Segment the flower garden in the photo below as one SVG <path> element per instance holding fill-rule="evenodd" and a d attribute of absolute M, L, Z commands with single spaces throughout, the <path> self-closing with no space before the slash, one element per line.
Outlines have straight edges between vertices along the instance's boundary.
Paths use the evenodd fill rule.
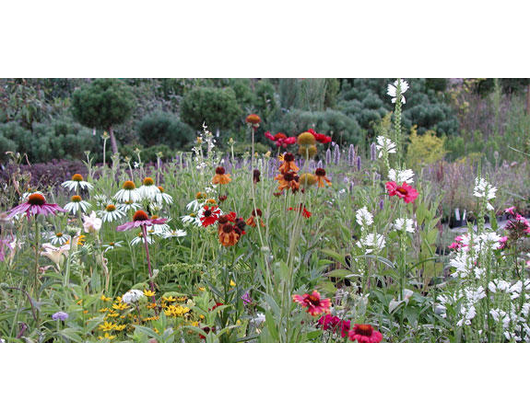
<path fill-rule="evenodd" d="M 530 223 L 526 218 L 528 196 L 506 195 L 507 186 L 496 184 L 502 165 L 464 164 L 471 176 L 466 198 L 472 218 L 459 217 L 460 229 L 450 227 L 453 210 L 444 215 L 447 198 L 438 183 L 452 167 L 439 163 L 428 171 L 408 167 L 402 115 L 414 91 L 406 80 L 398 79 L 387 85 L 386 97 L 392 109 L 392 118 L 379 128 L 365 154 L 358 146 L 335 144 L 330 132 L 319 132 L 311 126 L 300 132 L 270 132 L 258 114 L 245 115 L 247 152 L 236 156 L 233 140 L 221 151 L 218 137 L 204 124 L 191 149 L 178 152 L 170 159 L 144 163 L 139 152 L 131 157 L 103 154 L 103 164 L 96 164 L 88 151 L 81 170 L 53 186 L 27 184 L 20 164 L 4 186 L 0 225 L 0 339 L 4 342 L 75 343 L 83 342 L 192 343 L 452 343 L 461 342 L 498 343 L 530 341 Z M 268 151 L 257 150 L 258 134 L 268 142 Z M 528 156 L 522 151 L 513 151 L 523 162 Z M 101 135 L 105 146 L 113 133 Z"/>

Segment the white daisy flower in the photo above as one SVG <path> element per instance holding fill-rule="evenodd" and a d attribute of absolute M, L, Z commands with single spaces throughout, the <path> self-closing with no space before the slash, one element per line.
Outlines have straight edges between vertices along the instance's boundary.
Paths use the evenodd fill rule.
<path fill-rule="evenodd" d="M 392 103 L 396 103 L 397 90 L 398 84 L 400 84 L 401 92 L 401 101 L 404 105 L 406 103 L 406 99 L 403 95 L 409 88 L 408 84 L 405 80 L 401 79 L 397 79 L 393 84 L 389 84 L 387 88 L 387 94 L 392 97 Z"/>
<path fill-rule="evenodd" d="M 181 237 L 182 237 L 187 235 L 186 231 L 180 229 L 176 229 L 174 230 L 170 230 L 166 232 L 161 236 L 166 239 L 168 238 Z"/>
<path fill-rule="evenodd" d="M 160 189 L 159 190 L 159 193 L 155 195 L 155 200 L 157 204 L 161 206 L 165 203 L 169 205 L 169 204 L 173 204 L 173 200 L 172 196 L 164 192 L 164 188 L 160 186 L 156 188 Z"/>
<path fill-rule="evenodd" d="M 194 213 L 191 213 L 193 214 L 182 216 L 181 215 L 181 219 L 184 224 L 194 224 L 197 226 L 201 226 L 202 223 L 201 222 L 199 217 Z"/>
<path fill-rule="evenodd" d="M 133 181 L 125 181 L 122 187 L 122 189 L 117 192 L 114 196 L 114 200 L 122 202 L 136 202 L 140 200 L 140 195 Z"/>
<path fill-rule="evenodd" d="M 413 183 L 414 172 L 410 169 L 400 170 L 390 169 L 388 175 L 389 180 L 392 181 L 396 182 L 396 184 L 402 185 L 404 182 L 410 185 L 411 184 Z"/>
<path fill-rule="evenodd" d="M 103 245 L 104 251 L 105 252 L 107 252 L 123 246 L 122 243 L 122 241 L 117 241 L 119 242 L 110 242 L 107 244 Z"/>
<path fill-rule="evenodd" d="M 108 204 L 104 210 L 99 211 L 99 215 L 103 221 L 104 222 L 114 222 L 112 221 L 118 220 L 126 216 L 126 213 L 119 209 L 113 204 Z"/>
<path fill-rule="evenodd" d="M 60 246 L 64 244 L 70 240 L 70 235 L 62 233 L 63 232 L 50 232 L 48 236 L 48 238 L 50 241 L 52 245 L 58 245 Z"/>
<path fill-rule="evenodd" d="M 397 231 L 414 233 L 415 231 L 414 226 L 414 222 L 412 219 L 402 218 L 397 218 L 393 225 L 393 229 Z"/>
<path fill-rule="evenodd" d="M 126 293 L 122 296 L 122 302 L 123 302 L 127 304 L 132 304 L 138 302 L 144 295 L 145 294 L 141 291 L 136 289 L 132 289 Z"/>
<path fill-rule="evenodd" d="M 142 243 L 140 244 L 144 244 L 145 243 L 142 232 L 140 232 L 136 237 L 131 240 L 130 245 L 132 246 Z M 153 239 L 152 234 L 151 236 L 148 232 L 147 238 L 147 242 L 148 244 L 152 244 L 154 240 Z"/>
<path fill-rule="evenodd" d="M 63 208 L 72 214 L 76 214 L 81 211 L 81 212 L 86 213 L 88 209 L 89 209 L 93 206 L 91 204 L 83 200 L 81 196 L 77 195 L 73 195 L 71 199 L 71 202 L 67 203 Z"/>
<path fill-rule="evenodd" d="M 366 206 L 364 206 L 364 207 L 356 211 L 356 220 L 359 225 L 364 229 L 369 226 L 373 224 L 373 215 L 368 211 Z"/>
<path fill-rule="evenodd" d="M 155 184 L 155 181 L 150 177 L 146 177 L 143 181 L 143 185 L 138 188 L 138 192 L 140 196 L 141 199 L 147 199 L 151 200 L 155 199 L 156 195 L 160 194 L 160 190 L 158 188 Z"/>
<path fill-rule="evenodd" d="M 92 184 L 88 182 L 84 181 L 83 176 L 79 174 L 74 174 L 71 180 L 63 182 L 61 185 L 64 187 L 69 189 L 69 191 L 76 190 L 74 191 L 78 192 L 82 189 L 86 189 L 90 191 L 94 188 Z"/>
<path fill-rule="evenodd" d="M 135 211 L 141 208 L 140 204 L 136 203 L 132 201 L 127 201 L 123 203 L 118 205 L 117 208 L 120 211 L 127 213 L 130 211 Z"/>
<path fill-rule="evenodd" d="M 109 205 L 109 197 L 105 196 L 107 195 L 99 194 L 97 194 L 93 196 L 93 198 L 95 201 L 97 206 L 100 207 L 105 207 L 108 203 Z"/>

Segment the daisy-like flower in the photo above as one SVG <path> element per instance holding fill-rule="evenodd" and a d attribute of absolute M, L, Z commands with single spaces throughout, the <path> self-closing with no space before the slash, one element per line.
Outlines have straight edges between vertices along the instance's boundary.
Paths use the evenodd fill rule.
<path fill-rule="evenodd" d="M 166 219 L 158 218 L 154 219 L 150 219 L 148 215 L 142 210 L 137 210 L 133 217 L 133 221 L 125 223 L 126 224 L 121 225 L 116 228 L 117 231 L 126 231 L 134 228 L 141 227 L 143 228 L 150 227 L 157 224 L 163 224 L 168 220 Z"/>
<path fill-rule="evenodd" d="M 290 189 L 294 193 L 298 191 L 300 186 L 299 177 L 293 172 L 288 172 L 286 173 L 281 173 L 274 178 L 279 183 L 278 190 L 282 191 L 285 189 Z"/>
<path fill-rule="evenodd" d="M 341 336 L 344 338 L 347 337 L 350 329 L 350 320 L 342 320 L 338 317 L 330 314 L 326 314 L 319 319 L 318 324 L 323 330 L 331 330 L 335 333 L 340 329 Z"/>
<path fill-rule="evenodd" d="M 375 146 L 378 151 L 379 151 L 378 156 L 380 158 L 382 157 L 384 153 L 390 154 L 392 153 L 396 153 L 396 144 L 389 139 L 383 136 L 378 136 L 376 140 L 377 140 L 377 144 Z"/>
<path fill-rule="evenodd" d="M 141 243 L 142 244 L 144 244 L 145 243 L 144 236 L 142 232 L 139 232 L 137 236 L 131 240 L 130 245 L 133 246 L 134 246 Z M 152 235 L 148 234 L 146 236 L 147 240 L 147 244 L 152 244 L 154 241 Z"/>
<path fill-rule="evenodd" d="M 104 223 L 105 222 L 113 222 L 113 221 L 121 219 L 121 218 L 125 217 L 125 212 L 119 209 L 113 204 L 109 204 L 105 207 L 105 209 L 99 212 L 99 214 Z"/>
<path fill-rule="evenodd" d="M 393 229 L 397 231 L 414 233 L 415 231 L 414 226 L 414 222 L 412 219 L 404 218 L 397 218 L 393 225 Z"/>
<path fill-rule="evenodd" d="M 16 215 L 26 213 L 29 220 L 30 215 L 54 215 L 58 212 L 66 212 L 68 211 L 60 207 L 56 204 L 51 204 L 47 203 L 43 195 L 39 193 L 32 193 L 27 198 L 27 202 L 19 205 L 11 209 L 8 213 L 8 218 L 12 218 Z"/>
<path fill-rule="evenodd" d="M 205 200 L 207 199 L 207 194 L 203 192 L 198 192 L 195 199 L 186 205 L 186 209 L 191 211 L 196 212 L 205 204 Z"/>
<path fill-rule="evenodd" d="M 224 167 L 220 166 L 216 168 L 214 177 L 212 179 L 212 184 L 219 184 L 223 185 L 227 184 L 231 182 L 231 175 L 226 173 L 226 171 Z"/>
<path fill-rule="evenodd" d="M 138 192 L 140 196 L 141 199 L 147 199 L 151 200 L 155 199 L 156 195 L 160 193 L 160 191 L 156 185 L 154 179 L 150 177 L 145 177 L 142 184 L 143 185 L 138 188 Z"/>
<path fill-rule="evenodd" d="M 135 289 L 132 289 L 123 295 L 121 301 L 127 304 L 133 304 L 139 301 L 144 295 L 143 291 Z"/>
<path fill-rule="evenodd" d="M 255 130 L 259 127 L 259 123 L 261 122 L 261 118 L 257 115 L 255 114 L 251 114 L 246 117 L 246 121 L 249 125 L 253 127 L 254 131 Z"/>
<path fill-rule="evenodd" d="M 397 184 L 407 183 L 409 185 L 413 183 L 414 172 L 410 169 L 400 170 L 390 169 L 388 175 L 389 181 L 393 181 Z"/>
<path fill-rule="evenodd" d="M 199 217 L 195 213 L 191 213 L 191 214 L 183 216 L 181 216 L 181 220 L 183 223 L 184 224 L 193 224 L 197 226 L 201 226 L 201 221 Z"/>
<path fill-rule="evenodd" d="M 93 206 L 91 204 L 83 200 L 81 196 L 77 195 L 75 195 L 71 197 L 71 202 L 67 203 L 63 208 L 74 215 L 80 212 L 86 213 L 88 209 L 89 209 Z"/>
<path fill-rule="evenodd" d="M 114 196 L 114 200 L 121 202 L 129 202 L 133 203 L 140 200 L 140 195 L 136 187 L 134 182 L 129 180 L 124 182 L 122 186 L 122 189 L 117 192 Z"/>
<path fill-rule="evenodd" d="M 283 174 L 290 172 L 297 172 L 299 169 L 297 165 L 294 162 L 295 156 L 291 153 L 288 152 L 283 155 L 283 162 L 280 166 L 279 168 L 279 172 Z"/>
<path fill-rule="evenodd" d="M 249 226 L 253 227 L 257 227 L 256 220 L 257 219 L 259 219 L 261 227 L 265 227 L 265 225 L 262 219 L 261 220 L 262 215 L 262 211 L 259 209 L 254 209 L 256 210 L 252 210 L 251 216 L 246 220 L 246 224 Z"/>
<path fill-rule="evenodd" d="M 118 204 L 117 209 L 122 212 L 127 213 L 130 211 L 136 211 L 142 207 L 138 203 L 131 201 L 127 201 L 120 204 Z"/>
<path fill-rule="evenodd" d="M 220 244 L 226 247 L 233 246 L 237 243 L 241 235 L 238 232 L 232 223 L 227 222 L 222 224 L 218 232 L 219 240 Z"/>
<path fill-rule="evenodd" d="M 325 187 L 325 183 L 329 186 L 333 185 L 332 184 L 330 180 L 326 175 L 326 173 L 325 169 L 321 168 L 317 168 L 315 171 L 315 175 L 317 179 L 317 186 L 320 187 Z"/>
<path fill-rule="evenodd" d="M 59 246 L 63 245 L 69 241 L 70 239 L 70 235 L 62 233 L 63 232 L 50 232 L 49 236 L 48 234 L 48 239 L 50 240 L 51 244 L 55 246 L 59 245 Z"/>
<path fill-rule="evenodd" d="M 285 148 L 289 145 L 295 144 L 297 139 L 295 138 L 297 137 L 288 137 L 283 133 L 280 132 L 273 136 L 268 130 L 264 135 L 270 140 L 274 142 L 275 142 L 276 147 L 281 147 Z"/>
<path fill-rule="evenodd" d="M 378 331 L 374 330 L 372 326 L 368 324 L 355 324 L 353 328 L 349 332 L 349 339 L 352 341 L 356 341 L 360 343 L 377 343 L 381 342 L 382 338 L 382 334 Z"/>
<path fill-rule="evenodd" d="M 173 204 L 173 200 L 172 196 L 166 193 L 165 192 L 164 188 L 160 186 L 158 186 L 159 192 L 159 194 L 155 195 L 155 200 L 158 205 L 168 204 Z"/>
<path fill-rule="evenodd" d="M 386 187 L 390 196 L 398 196 L 399 198 L 403 198 L 405 203 L 410 203 L 415 201 L 419 194 L 414 188 L 410 186 L 405 182 L 400 186 L 398 185 L 394 181 L 390 181 L 386 183 Z"/>
<path fill-rule="evenodd" d="M 387 88 L 387 94 L 392 97 L 392 103 L 396 103 L 397 90 L 398 84 L 400 85 L 401 95 L 401 101 L 404 105 L 406 103 L 406 99 L 403 95 L 409 88 L 408 84 L 405 80 L 401 79 L 397 79 L 393 84 L 389 84 Z"/>
<path fill-rule="evenodd" d="M 179 229 L 173 229 L 175 230 L 170 230 L 163 233 L 161 236 L 166 239 L 168 238 L 181 237 L 185 236 L 187 235 L 186 231 Z"/>
<path fill-rule="evenodd" d="M 222 213 L 220 209 L 216 206 L 209 206 L 205 205 L 198 213 L 198 217 L 203 227 L 206 227 L 215 223 L 219 217 Z"/>
<path fill-rule="evenodd" d="M 122 247 L 122 241 L 117 241 L 119 242 L 110 242 L 107 244 L 103 244 L 104 252 L 107 252 L 113 250 L 117 248 Z"/>
<path fill-rule="evenodd" d="M 307 308 L 307 311 L 310 315 L 315 316 L 322 313 L 330 313 L 331 301 L 330 299 L 321 299 L 321 295 L 315 290 L 311 294 L 297 295 L 292 296 L 293 301 L 299 303 L 303 307 Z"/>
<path fill-rule="evenodd" d="M 488 201 L 487 205 L 487 210 L 492 210 L 495 208 L 488 202 L 495 198 L 495 194 L 497 190 L 497 188 L 493 186 L 483 178 L 476 178 L 474 190 L 473 195 L 478 198 L 484 198 Z"/>
<path fill-rule="evenodd" d="M 94 188 L 92 184 L 88 182 L 84 181 L 83 176 L 79 174 L 74 174 L 71 180 L 63 182 L 61 185 L 66 188 L 68 188 L 70 192 L 71 191 L 75 189 L 76 192 L 78 192 L 82 189 L 86 189 L 90 191 Z"/>
<path fill-rule="evenodd" d="M 102 207 L 106 206 L 109 202 L 109 197 L 103 194 L 97 194 L 93 196 L 94 201 L 95 199 L 96 204 L 98 207 Z"/>

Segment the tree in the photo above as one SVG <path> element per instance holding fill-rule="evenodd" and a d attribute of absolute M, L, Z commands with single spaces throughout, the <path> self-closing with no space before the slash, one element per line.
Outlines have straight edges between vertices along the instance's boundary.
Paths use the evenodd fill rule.
<path fill-rule="evenodd" d="M 114 126 L 125 122 L 130 116 L 135 106 L 135 99 L 130 87 L 122 81 L 117 79 L 97 79 L 92 82 L 75 91 L 72 97 L 72 111 L 76 120 L 87 127 L 108 130 L 110 136 L 112 149 L 113 153 L 118 153 L 118 149 L 113 129 Z"/>

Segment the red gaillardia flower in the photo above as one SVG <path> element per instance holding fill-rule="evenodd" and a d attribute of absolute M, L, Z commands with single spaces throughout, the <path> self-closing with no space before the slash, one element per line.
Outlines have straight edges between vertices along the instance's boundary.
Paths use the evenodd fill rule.
<path fill-rule="evenodd" d="M 273 179 L 278 180 L 279 184 L 278 189 L 282 192 L 285 188 L 290 189 L 294 193 L 298 191 L 300 186 L 299 181 L 299 177 L 293 172 L 289 172 L 285 173 L 281 173 Z"/>
<path fill-rule="evenodd" d="M 27 202 L 19 205 L 11 209 L 8 213 L 8 218 L 11 218 L 18 214 L 26 213 L 29 220 L 30 215 L 35 215 L 35 216 L 40 214 L 45 216 L 50 215 L 54 215 L 58 212 L 66 212 L 68 211 L 60 207 L 56 204 L 51 204 L 47 203 L 43 195 L 39 193 L 34 193 L 29 195 Z"/>
<path fill-rule="evenodd" d="M 360 343 L 379 343 L 382 339 L 382 334 L 378 331 L 374 330 L 372 326 L 368 324 L 355 324 L 353 328 L 349 332 L 349 338 L 352 342 L 356 340 Z"/>
<path fill-rule="evenodd" d="M 218 219 L 221 213 L 221 210 L 216 206 L 212 206 L 210 207 L 206 205 L 201 210 L 199 214 L 199 218 L 202 224 L 202 226 L 206 227 L 215 223 Z"/>
<path fill-rule="evenodd" d="M 280 132 L 273 136 L 268 130 L 264 135 L 270 140 L 275 142 L 276 147 L 281 147 L 285 148 L 289 145 L 296 143 L 297 139 L 296 137 L 288 137 L 283 133 Z"/>
<path fill-rule="evenodd" d="M 297 295 L 293 295 L 293 301 L 298 303 L 303 306 L 307 308 L 307 311 L 310 315 L 315 316 L 322 313 L 329 313 L 330 311 L 331 303 L 330 299 L 322 299 L 319 293 L 315 289 L 311 294 Z"/>
<path fill-rule="evenodd" d="M 394 181 L 390 181 L 386 183 L 386 187 L 390 196 L 394 196 L 396 195 L 401 198 L 403 198 L 405 203 L 410 203 L 415 201 L 419 194 L 413 187 L 409 185 L 405 182 L 399 187 Z"/>
<path fill-rule="evenodd" d="M 327 178 L 325 169 L 321 168 L 317 168 L 315 171 L 316 179 L 317 177 L 318 187 L 325 187 L 324 182 L 329 186 L 333 185 L 332 184 L 329 178 Z"/>
<path fill-rule="evenodd" d="M 262 215 L 262 211 L 260 209 L 256 209 L 254 210 L 253 210 L 250 217 L 246 220 L 246 224 L 252 227 L 256 227 L 257 226 L 256 222 L 256 218 L 258 218 L 262 227 L 265 227 L 265 225 L 262 219 L 261 220 Z"/>
<path fill-rule="evenodd" d="M 336 333 L 340 325 L 341 337 L 347 337 L 350 329 L 350 320 L 342 320 L 338 317 L 330 314 L 326 314 L 319 319 L 318 324 L 323 330 L 331 330 Z"/>
<path fill-rule="evenodd" d="M 310 218 L 312 214 L 311 211 L 310 213 L 304 205 L 302 209 L 302 205 L 301 203 L 297 210 L 302 212 L 303 217 L 308 218 Z M 295 208 L 291 207 L 290 206 L 288 210 L 291 211 L 295 210 Z"/>
<path fill-rule="evenodd" d="M 323 134 L 315 132 L 315 130 L 311 129 L 307 130 L 307 132 L 311 133 L 315 138 L 316 140 L 322 144 L 325 144 L 331 142 L 332 140 L 330 136 L 327 136 Z"/>
<path fill-rule="evenodd" d="M 218 233 L 219 237 L 219 241 L 222 245 L 226 247 L 233 246 L 237 243 L 240 237 L 235 228 L 231 223 L 227 222 L 221 226 Z"/>

